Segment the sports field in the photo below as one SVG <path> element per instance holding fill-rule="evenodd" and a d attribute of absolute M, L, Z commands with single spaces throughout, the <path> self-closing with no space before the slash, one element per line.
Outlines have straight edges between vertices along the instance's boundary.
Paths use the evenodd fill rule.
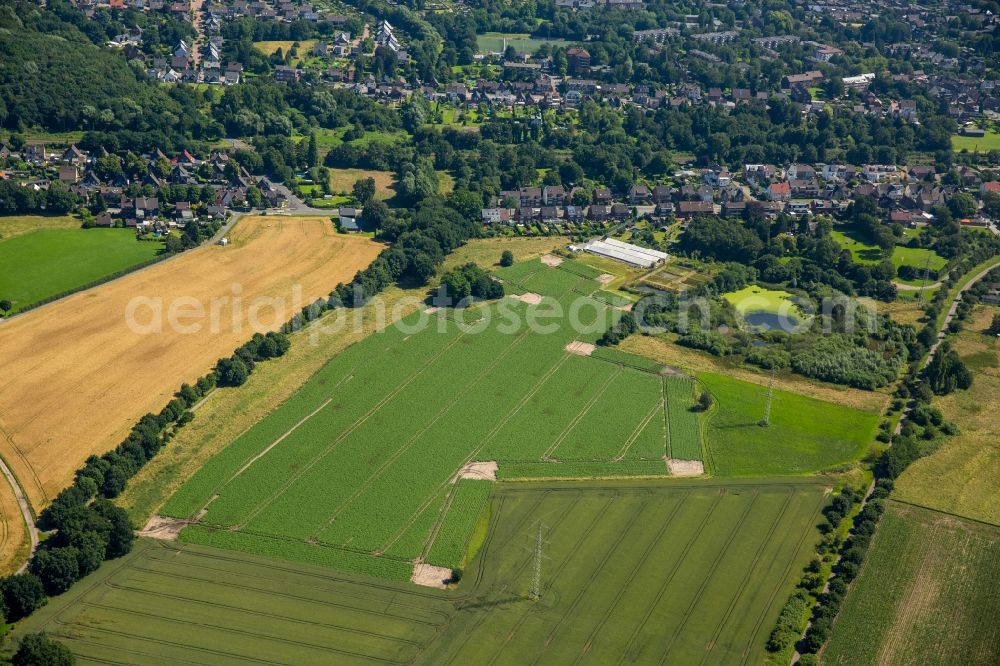
<path fill-rule="evenodd" d="M 65 642 L 83 664 L 123 661 L 146 664 L 345 663 L 487 664 L 640 662 L 649 663 L 751 664 L 760 662 L 768 632 L 817 539 L 814 524 L 826 497 L 824 486 L 809 480 L 760 482 L 648 481 L 635 482 L 517 483 L 499 485 L 491 501 L 493 519 L 481 549 L 456 590 L 439 590 L 371 579 L 199 546 L 167 544 L 144 540 L 124 559 L 110 562 L 20 625 L 19 633 L 43 629 Z M 541 524 L 544 542 L 538 601 L 531 601 L 534 541 Z"/>
<path fill-rule="evenodd" d="M 533 53 L 546 43 L 565 46 L 567 41 L 560 39 L 552 39 L 532 38 L 528 33 L 509 33 L 487 32 L 477 36 L 477 44 L 479 52 L 484 53 L 496 52 L 502 53 L 506 45 L 522 53 Z"/>
<path fill-rule="evenodd" d="M 990 131 L 986 131 L 984 137 L 974 137 L 957 135 L 953 135 L 951 139 L 952 147 L 955 152 L 959 152 L 965 150 L 972 152 L 988 153 L 992 150 L 1000 150 L 1000 132 Z"/>
<path fill-rule="evenodd" d="M 292 311 L 350 278 L 375 257 L 382 247 L 368 239 L 337 235 L 328 218 L 248 217 L 236 224 L 229 247 L 205 246 L 149 268 L 0 324 L 0 435 L 0 453 L 14 469 L 37 511 L 73 479 L 73 473 L 90 454 L 104 452 L 116 446 L 138 418 L 150 411 L 160 411 L 183 381 L 192 381 L 209 370 L 219 357 L 230 353 L 257 329 L 273 330 L 290 317 Z M 135 297 L 149 298 L 136 310 L 133 323 L 155 330 L 156 310 L 162 314 L 163 333 L 139 333 L 126 322 L 129 303 Z M 259 295 L 284 299 L 258 310 L 255 326 L 248 317 Z M 219 316 L 212 324 L 213 303 Z M 171 305 L 177 325 L 171 326 Z"/>
<path fill-rule="evenodd" d="M 151 260 L 164 248 L 161 242 L 137 241 L 133 229 L 87 229 L 45 228 L 2 239 L 3 224 L 0 220 L 0 299 L 12 300 L 14 312 L 38 302 L 81 287 L 105 277 Z"/>
<path fill-rule="evenodd" d="M 866 560 L 841 609 L 823 660 L 823 664 L 879 665 L 996 665 L 1000 647 L 1000 598 L 992 584 L 1000 575 L 1000 528 L 890 501 L 881 521 Z"/>
<path fill-rule="evenodd" d="M 510 297 L 488 307 L 420 313 L 366 339 L 332 359 L 290 399 L 208 462 L 168 501 L 160 513 L 182 520 L 201 515 L 200 523 L 183 530 L 182 540 L 306 561 L 393 578 L 409 578 L 412 559 L 420 557 L 435 565 L 452 565 L 453 559 L 437 561 L 436 536 L 454 529 L 448 522 L 475 525 L 475 503 L 454 502 L 459 485 L 451 482 L 468 462 L 497 462 L 501 479 L 527 478 L 667 475 L 666 455 L 697 461 L 703 456 L 697 415 L 689 411 L 694 389 L 691 380 L 662 377 L 648 367 L 627 365 L 619 360 L 568 352 L 570 342 L 593 343 L 618 311 L 587 295 L 598 290 L 590 268 L 570 261 L 555 269 L 535 260 L 500 270 L 510 292 L 545 295 L 537 305 Z M 579 329 L 545 314 L 558 306 L 568 312 L 573 303 L 579 304 Z M 527 326 L 533 318 L 544 326 Z"/>

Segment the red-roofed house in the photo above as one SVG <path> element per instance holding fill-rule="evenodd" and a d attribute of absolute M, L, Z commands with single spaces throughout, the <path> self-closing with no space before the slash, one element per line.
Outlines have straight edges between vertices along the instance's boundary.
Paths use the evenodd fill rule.
<path fill-rule="evenodd" d="M 767 192 L 767 198 L 772 201 L 785 201 L 791 199 L 791 185 L 787 182 L 778 182 L 770 185 Z"/>

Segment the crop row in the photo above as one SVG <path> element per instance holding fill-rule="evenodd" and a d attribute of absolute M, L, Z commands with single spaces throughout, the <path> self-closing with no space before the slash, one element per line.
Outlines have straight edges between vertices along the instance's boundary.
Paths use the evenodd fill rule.
<path fill-rule="evenodd" d="M 336 390 L 331 403 L 304 422 L 260 460 L 228 483 L 220 492 L 220 497 L 213 502 L 204 520 L 213 524 L 228 525 L 241 523 L 262 503 L 279 493 L 291 477 L 302 472 L 304 465 L 325 453 L 341 434 L 375 409 L 389 403 L 404 404 L 397 397 L 408 396 L 419 400 L 424 394 L 414 388 L 422 385 L 426 377 L 436 378 L 437 366 L 428 360 L 442 349 L 447 348 L 449 359 L 457 347 L 458 335 L 450 328 L 445 335 L 429 332 L 411 337 L 403 346 L 413 344 L 414 361 L 402 356 L 397 363 L 376 369 L 365 367 L 359 358 L 354 377 Z M 288 431 L 295 423 L 282 422 Z M 277 439 L 270 437 L 265 447 Z M 370 416 L 364 423 L 370 424 L 373 420 Z"/>
<path fill-rule="evenodd" d="M 466 391 L 447 417 L 437 421 L 420 435 L 416 442 L 386 469 L 319 537 L 322 541 L 333 543 L 363 543 L 367 547 L 378 548 L 393 538 L 406 523 L 416 517 L 421 508 L 455 473 L 471 457 L 489 461 L 486 452 L 475 452 L 508 414 L 513 412 L 533 388 L 545 386 L 540 381 L 561 359 L 546 348 L 544 336 L 529 335 L 521 341 L 516 351 L 485 376 L 478 384 Z M 372 516 L 382 517 L 374 522 Z"/>
<path fill-rule="evenodd" d="M 694 396 L 694 381 L 679 377 L 668 377 L 666 381 L 667 389 L 667 411 L 671 458 L 685 460 L 703 460 L 700 426 L 698 415 L 693 409 L 695 405 Z"/>
<path fill-rule="evenodd" d="M 457 482 L 447 514 L 444 518 L 427 558 L 430 564 L 452 568 L 462 568 L 465 564 L 464 560 L 469 540 L 492 492 L 493 483 L 485 480 L 462 479 Z"/>
<path fill-rule="evenodd" d="M 374 415 L 345 436 L 341 434 L 321 457 L 315 458 L 311 467 L 300 467 L 288 486 L 269 503 L 249 524 L 252 529 L 268 533 L 279 533 L 300 538 L 309 538 L 354 505 L 377 480 L 413 448 L 419 452 L 420 436 L 424 430 L 443 420 L 468 418 L 470 414 L 453 411 L 468 391 L 473 390 L 482 373 L 490 371 L 491 362 L 499 362 L 517 339 L 511 336 L 483 335 L 472 344 L 459 343 L 449 350 L 447 363 L 434 365 L 387 403 Z M 364 542 L 370 519 L 365 524 L 357 525 L 351 536 Z M 411 492 L 407 483 L 390 491 L 395 494 Z M 287 516 L 294 512 L 298 518 L 289 526 Z M 301 460 L 300 465 L 310 464 Z"/>
<path fill-rule="evenodd" d="M 365 401 L 373 402 L 379 398 L 379 390 L 389 391 L 389 385 L 419 367 L 434 350 L 445 345 L 449 339 L 440 335 L 414 336 L 410 338 L 393 326 L 381 333 L 375 334 L 334 358 L 282 405 L 216 455 L 175 493 L 161 511 L 165 515 L 186 518 L 198 512 L 229 478 L 249 460 L 269 446 L 333 394 L 335 402 L 330 405 L 331 410 L 349 414 L 349 409 L 362 409 Z"/>
<path fill-rule="evenodd" d="M 270 538 L 261 535 L 227 530 L 217 530 L 192 524 L 181 533 L 181 541 L 237 551 L 275 557 L 393 580 L 408 581 L 412 574 L 412 565 L 409 561 L 381 556 L 375 556 L 339 548 L 316 545 L 303 542 Z"/>
<path fill-rule="evenodd" d="M 650 412 L 661 401 L 661 379 L 651 374 L 627 369 L 621 371 L 603 393 L 602 397 L 572 429 L 551 456 L 561 460 L 579 460 L 610 459 L 616 456 L 636 433 L 637 429 Z"/>

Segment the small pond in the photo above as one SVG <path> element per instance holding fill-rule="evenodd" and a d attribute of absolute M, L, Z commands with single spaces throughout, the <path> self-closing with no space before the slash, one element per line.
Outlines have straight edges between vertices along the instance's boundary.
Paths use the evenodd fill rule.
<path fill-rule="evenodd" d="M 747 312 L 743 314 L 743 318 L 751 327 L 769 330 L 781 330 L 790 333 L 794 332 L 800 323 L 799 319 L 790 314 L 784 315 L 761 310 L 762 311 Z"/>

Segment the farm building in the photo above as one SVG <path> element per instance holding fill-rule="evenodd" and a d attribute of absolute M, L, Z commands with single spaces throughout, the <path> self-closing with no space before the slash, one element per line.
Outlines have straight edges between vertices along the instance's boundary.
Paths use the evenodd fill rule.
<path fill-rule="evenodd" d="M 631 265 L 646 268 L 652 267 L 668 258 L 668 254 L 663 252 L 642 247 L 610 238 L 606 238 L 602 240 L 592 240 L 581 248 L 585 251 L 600 256 L 610 258 L 627 263 Z"/>

